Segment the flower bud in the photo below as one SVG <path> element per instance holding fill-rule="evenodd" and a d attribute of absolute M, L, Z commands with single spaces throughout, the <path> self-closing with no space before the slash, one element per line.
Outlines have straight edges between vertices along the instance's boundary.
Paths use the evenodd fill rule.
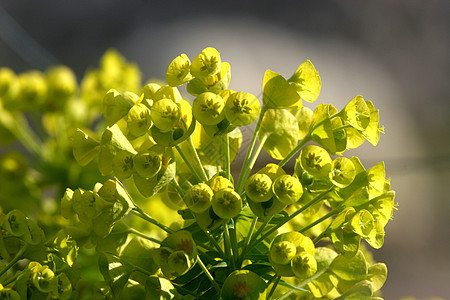
<path fill-rule="evenodd" d="M 217 192 L 213 197 L 212 202 L 212 206 L 214 213 L 218 216 L 223 219 L 227 219 L 232 218 L 236 216 L 240 213 L 242 206 L 242 200 L 239 194 L 234 191 L 234 190 L 230 188 L 226 188 Z"/>
<path fill-rule="evenodd" d="M 174 59 L 169 65 L 165 76 L 166 82 L 171 86 L 175 87 L 183 84 L 193 78 L 190 73 L 190 61 L 187 55 L 184 53 Z"/>
<path fill-rule="evenodd" d="M 150 116 L 150 110 L 143 104 L 137 104 L 132 107 L 128 112 L 127 119 L 127 126 L 128 130 L 133 137 L 139 137 L 143 135 L 147 132 L 150 127 L 152 123 Z"/>
<path fill-rule="evenodd" d="M 55 66 L 57 67 L 52 67 L 46 71 L 46 74 L 48 86 L 48 100 L 49 108 L 53 108 L 58 109 L 62 108 L 67 100 L 75 94 L 77 87 L 77 83 L 75 75 L 73 71 L 69 68 L 65 66 Z"/>
<path fill-rule="evenodd" d="M 207 182 L 207 183 L 210 188 L 212 189 L 213 193 L 217 193 L 220 190 L 226 188 L 234 188 L 234 186 L 232 182 L 223 176 L 217 175 L 213 177 Z"/>
<path fill-rule="evenodd" d="M 221 295 L 223 300 L 247 299 L 258 300 L 266 300 L 266 284 L 264 280 L 258 275 L 248 270 L 235 270 L 228 276 L 223 284 Z"/>
<path fill-rule="evenodd" d="M 143 86 L 141 90 L 141 95 L 143 92 L 144 96 L 144 99 L 147 99 L 154 100 L 154 95 L 161 87 L 161 85 L 157 83 L 153 82 L 152 82 Z"/>
<path fill-rule="evenodd" d="M 116 177 L 122 180 L 130 177 L 133 173 L 134 168 L 132 167 L 134 166 L 133 159 L 135 155 L 127 151 L 123 150 L 117 152 L 113 159 L 112 166 L 114 174 Z"/>
<path fill-rule="evenodd" d="M 155 102 L 151 108 L 151 117 L 153 122 L 155 126 L 163 132 L 167 132 L 171 130 L 180 121 L 181 115 L 179 106 L 171 99 L 160 99 Z"/>
<path fill-rule="evenodd" d="M 222 121 L 224 117 L 224 113 L 223 112 L 225 103 L 223 99 L 219 95 L 209 92 L 205 92 L 198 96 L 193 102 L 193 114 L 197 121 L 203 124 L 208 125 L 215 125 Z"/>
<path fill-rule="evenodd" d="M 182 101 L 182 97 L 178 89 L 178 88 L 166 85 L 165 85 L 158 89 L 155 93 L 153 99 L 155 101 L 163 99 L 169 99 L 176 103 L 178 103 L 181 99 Z"/>
<path fill-rule="evenodd" d="M 277 178 L 282 175 L 285 175 L 286 173 L 281 167 L 276 164 L 272 163 L 270 163 L 268 164 L 257 172 L 259 174 L 264 174 L 268 175 L 271 180 L 273 181 Z"/>
<path fill-rule="evenodd" d="M 302 149 L 299 157 L 300 159 L 300 164 L 303 169 L 311 175 L 315 177 L 328 177 L 328 174 L 331 170 L 331 166 L 332 162 L 330 156 L 326 150 L 318 146 L 314 145 L 308 145 Z"/>
<path fill-rule="evenodd" d="M 271 199 L 273 195 L 272 190 L 272 181 L 268 175 L 256 173 L 249 177 L 246 182 L 245 186 L 245 190 L 246 194 L 252 201 L 257 202 L 265 202 Z"/>
<path fill-rule="evenodd" d="M 19 237 L 24 235 L 27 231 L 27 217 L 20 211 L 16 209 L 14 209 L 7 214 L 3 222 L 3 223 L 2 227 L 9 233 L 14 236 L 15 236 Z"/>
<path fill-rule="evenodd" d="M 152 178 L 158 173 L 161 168 L 162 164 L 162 155 L 156 153 L 152 151 L 148 151 L 150 152 L 137 154 L 133 158 L 133 166 L 135 171 L 142 177 L 146 179 Z"/>
<path fill-rule="evenodd" d="M 280 241 L 272 246 L 270 249 L 270 259 L 277 264 L 286 264 L 288 263 L 295 257 L 296 253 L 296 248 L 294 244 L 288 241 Z"/>
<path fill-rule="evenodd" d="M 291 264 L 292 269 L 296 277 L 302 280 L 306 279 L 314 275 L 317 271 L 317 263 L 314 257 L 314 256 L 309 253 L 305 252 L 301 252 L 296 256 L 292 259 Z"/>
<path fill-rule="evenodd" d="M 205 211 L 211 206 L 211 202 L 213 195 L 213 191 L 207 184 L 203 183 L 199 183 L 190 187 L 186 193 L 184 197 L 184 201 L 190 210 L 196 213 L 200 213 Z"/>
<path fill-rule="evenodd" d="M 221 66 L 221 61 L 220 54 L 215 48 L 209 47 L 204 49 L 201 53 L 194 58 L 192 62 L 190 71 L 193 76 L 198 77 L 205 77 L 211 75 L 217 74 L 220 70 Z"/>
<path fill-rule="evenodd" d="M 41 72 L 37 71 L 30 71 L 23 73 L 18 76 L 19 88 L 19 93 L 17 99 L 17 103 L 21 109 L 28 111 L 37 109 L 41 106 L 47 95 L 47 84 L 44 76 Z"/>
<path fill-rule="evenodd" d="M 300 182 L 296 177 L 289 175 L 282 175 L 277 178 L 274 182 L 272 187 L 273 193 L 279 200 L 281 202 L 288 205 L 293 204 L 298 201 L 301 197 L 303 193 L 303 188 Z"/>
<path fill-rule="evenodd" d="M 225 116 L 233 126 L 245 126 L 250 124 L 256 120 L 260 113 L 261 107 L 259 100 L 253 95 L 249 93 L 239 92 L 230 95 L 226 101 L 225 112 Z"/>

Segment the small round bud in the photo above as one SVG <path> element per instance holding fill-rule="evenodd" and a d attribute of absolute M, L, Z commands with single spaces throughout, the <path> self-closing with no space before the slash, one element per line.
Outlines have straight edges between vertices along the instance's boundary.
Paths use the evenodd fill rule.
<path fill-rule="evenodd" d="M 259 100 L 253 95 L 249 93 L 239 92 L 230 95 L 226 101 L 225 112 L 225 116 L 233 126 L 245 126 L 250 124 L 256 120 L 260 113 L 261 107 Z"/>
<path fill-rule="evenodd" d="M 270 249 L 270 260 L 277 264 L 286 264 L 288 263 L 295 257 L 296 253 L 296 248 L 294 244 L 288 241 L 280 241 L 272 246 Z"/>
<path fill-rule="evenodd" d="M 256 173 L 249 177 L 246 182 L 245 186 L 245 190 L 246 194 L 252 201 L 257 202 L 265 202 L 271 199 L 273 195 L 272 190 L 272 181 L 268 175 L 264 174 L 260 174 Z"/>
<path fill-rule="evenodd" d="M 272 181 L 273 181 L 277 178 L 282 175 L 285 175 L 286 173 L 281 167 L 276 164 L 272 163 L 268 163 L 264 168 L 261 169 L 256 173 L 261 174 L 265 174 L 269 176 Z"/>
<path fill-rule="evenodd" d="M 266 284 L 264 280 L 258 275 L 248 270 L 235 270 L 227 277 L 223 285 L 222 289 L 221 296 L 223 300 L 249 299 L 256 300 L 266 300 Z"/>
<path fill-rule="evenodd" d="M 190 187 L 186 193 L 184 197 L 184 201 L 190 210 L 196 213 L 200 213 L 203 212 L 211 206 L 211 202 L 213 195 L 213 191 L 207 184 L 203 183 L 199 183 Z"/>
<path fill-rule="evenodd" d="M 61 108 L 64 103 L 67 99 L 75 94 L 77 88 L 77 84 L 76 77 L 73 71 L 69 68 L 65 66 L 57 66 L 49 68 L 46 72 L 49 94 L 48 100 L 53 103 L 49 103 L 52 108 Z M 62 103 L 55 103 L 55 100 L 62 101 Z"/>
<path fill-rule="evenodd" d="M 304 170 L 314 177 L 328 177 L 328 173 L 331 171 L 331 167 L 332 161 L 328 152 L 324 149 L 318 146 L 314 145 L 309 145 L 304 147 L 301 152 L 299 157 L 300 159 L 300 164 L 303 170 Z"/>
<path fill-rule="evenodd" d="M 292 259 L 291 264 L 292 269 L 296 277 L 300 279 L 305 279 L 310 277 L 314 275 L 317 271 L 317 263 L 314 257 L 314 256 L 309 253 L 305 252 L 301 252 L 296 256 Z"/>
<path fill-rule="evenodd" d="M 112 166 L 114 173 L 114 175 L 118 178 L 122 180 L 130 177 L 133 173 L 133 159 L 135 155 L 127 151 L 123 150 L 118 152 L 117 153 L 113 159 Z"/>
<path fill-rule="evenodd" d="M 180 121 L 181 117 L 180 109 L 178 105 L 174 101 L 170 99 L 162 99 L 155 102 L 151 108 L 151 117 L 153 121 L 155 126 L 163 132 L 167 132 L 171 130 Z"/>
<path fill-rule="evenodd" d="M 17 101 L 20 107 L 28 111 L 33 110 L 37 108 L 42 104 L 45 99 L 48 90 L 47 83 L 44 76 L 41 72 L 37 71 L 29 71 L 24 73 L 23 73 L 18 76 L 19 88 L 19 92 Z"/>
<path fill-rule="evenodd" d="M 227 188 L 234 188 L 234 186 L 232 182 L 223 176 L 218 175 L 213 177 L 207 182 L 207 183 L 214 193 L 215 193 L 222 189 Z"/>
<path fill-rule="evenodd" d="M 178 104 L 179 101 L 182 100 L 182 97 L 178 89 L 178 88 L 167 85 L 163 85 L 165 86 L 161 86 L 161 88 L 156 91 L 154 95 L 153 100 L 157 101 L 163 99 L 169 99 Z"/>
<path fill-rule="evenodd" d="M 198 96 L 193 102 L 193 114 L 196 119 L 201 123 L 207 125 L 215 125 L 222 121 L 224 117 L 223 111 L 225 104 L 223 99 L 219 95 L 209 92 L 205 92 Z"/>
<path fill-rule="evenodd" d="M 160 171 L 162 164 L 162 155 L 156 153 L 152 151 L 138 154 L 133 157 L 133 166 L 135 171 L 143 178 L 148 179 L 153 177 Z"/>
<path fill-rule="evenodd" d="M 211 75 L 217 74 L 220 70 L 221 66 L 221 62 L 220 53 L 216 49 L 211 47 L 207 47 L 198 55 L 193 59 L 190 70 L 192 75 L 196 77 L 205 77 Z"/>
<path fill-rule="evenodd" d="M 272 189 L 274 194 L 279 200 L 279 201 L 288 205 L 293 204 L 298 201 L 301 197 L 303 193 L 303 188 L 300 182 L 296 177 L 289 175 L 282 175 L 277 178 L 274 182 Z"/>
<path fill-rule="evenodd" d="M 143 86 L 141 90 L 141 95 L 143 92 L 144 96 L 144 99 L 147 99 L 154 100 L 154 95 L 161 87 L 161 85 L 157 83 L 153 82 L 152 82 Z"/>
<path fill-rule="evenodd" d="M 128 112 L 127 119 L 127 127 L 129 132 L 135 137 L 139 137 L 143 135 L 147 132 L 150 127 L 152 123 L 150 116 L 150 110 L 143 104 L 137 104 L 132 107 Z"/>
<path fill-rule="evenodd" d="M 242 200 L 239 194 L 234 191 L 234 190 L 230 188 L 226 188 L 217 192 L 213 197 L 212 202 L 212 206 L 214 213 L 218 216 L 223 219 L 227 219 L 232 218 L 239 214 L 241 210 L 242 206 Z"/>

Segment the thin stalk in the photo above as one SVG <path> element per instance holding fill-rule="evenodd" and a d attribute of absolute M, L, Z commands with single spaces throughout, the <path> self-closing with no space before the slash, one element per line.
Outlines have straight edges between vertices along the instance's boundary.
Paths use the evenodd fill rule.
<path fill-rule="evenodd" d="M 145 239 L 149 240 L 158 244 L 160 244 L 163 242 L 159 240 L 151 237 L 133 228 L 129 228 L 127 231 L 127 232 L 141 237 Z"/>
<path fill-rule="evenodd" d="M 326 235 L 327 230 L 324 231 L 313 240 L 313 243 L 316 244 L 323 238 L 327 236 Z"/>
<path fill-rule="evenodd" d="M 177 191 L 180 195 L 182 197 L 184 197 L 185 192 L 184 191 L 180 186 L 177 179 L 176 180 L 176 175 L 171 182 L 172 186 L 174 186 Z"/>
<path fill-rule="evenodd" d="M 223 144 L 224 162 L 224 169 L 226 176 L 226 178 L 230 180 L 231 178 L 230 158 L 230 154 L 229 137 L 228 133 L 223 136 Z"/>
<path fill-rule="evenodd" d="M 206 267 L 203 263 L 199 256 L 197 254 L 197 263 L 198 263 L 205 274 L 211 282 L 213 286 L 216 290 L 219 295 L 221 292 L 221 290 L 219 286 L 210 273 Z"/>
<path fill-rule="evenodd" d="M 232 252 L 233 253 L 233 257 L 232 257 L 236 267 L 237 263 L 237 262 L 239 254 L 239 250 L 236 232 L 236 224 L 233 219 L 234 225 L 234 227 L 233 228 L 229 228 L 230 239 Z"/>
<path fill-rule="evenodd" d="M 16 255 L 0 272 L 0 277 L 4 274 L 16 263 L 22 258 L 22 256 L 27 249 L 28 248 L 28 244 L 24 244 Z"/>
<path fill-rule="evenodd" d="M 183 160 L 192 172 L 193 174 L 199 182 L 202 182 L 203 180 L 202 178 L 194 167 L 178 145 L 175 145 L 175 147 L 182 158 Z"/>
<path fill-rule="evenodd" d="M 338 209 L 337 209 L 330 211 L 330 212 L 322 217 L 311 223 L 307 226 L 306 226 L 297 232 L 302 233 L 313 227 L 318 224 L 322 222 L 330 217 L 339 213 L 341 211 Z"/>
<path fill-rule="evenodd" d="M 192 134 L 188 139 L 188 143 L 194 155 L 194 157 L 198 165 L 200 170 L 201 170 L 201 174 L 200 174 L 204 182 L 208 180 L 208 177 L 206 173 L 197 151 L 194 144 L 192 138 Z"/>
<path fill-rule="evenodd" d="M 13 130 L 14 134 L 24 147 L 31 153 L 35 156 L 45 160 L 47 159 L 43 148 L 41 145 L 42 143 L 38 137 L 28 124 L 26 118 L 22 115 L 15 117 L 14 124 L 14 128 L 10 128 Z"/>
<path fill-rule="evenodd" d="M 138 216 L 152 224 L 156 225 L 157 226 L 163 230 L 170 234 L 174 233 L 174 230 L 173 230 L 154 219 L 144 211 L 138 206 L 135 206 L 130 212 Z"/>
<path fill-rule="evenodd" d="M 283 160 L 278 163 L 279 166 L 281 167 L 285 165 L 307 142 L 309 142 L 311 138 L 309 132 L 303 139 Z"/>
<path fill-rule="evenodd" d="M 266 298 L 267 300 L 271 299 L 272 296 L 276 289 L 281 278 L 281 276 L 276 276 L 275 280 L 271 289 L 269 293 Z"/>
<path fill-rule="evenodd" d="M 231 248 L 231 244 L 228 226 L 227 223 L 226 219 L 223 224 L 224 228 L 223 234 L 224 236 L 224 240 L 225 252 L 232 271 L 233 271 L 236 269 L 233 254 Z"/>
<path fill-rule="evenodd" d="M 247 247 L 248 247 L 254 231 L 258 220 L 258 217 L 255 215 L 250 226 L 249 232 L 248 232 L 247 236 L 244 241 L 244 245 L 243 250 L 238 262 L 238 266 L 241 266 L 243 262 L 244 258 L 243 254 L 246 253 Z"/>
<path fill-rule="evenodd" d="M 325 195 L 333 189 L 333 187 L 325 191 L 316 197 L 307 204 L 291 214 L 278 223 L 264 234 L 260 239 L 254 241 L 251 245 L 251 247 L 263 240 L 282 226 L 291 220 L 299 214 L 322 199 Z"/>
<path fill-rule="evenodd" d="M 248 178 L 249 174 L 255 163 L 269 135 L 265 134 L 259 142 L 258 146 L 250 161 L 248 165 L 248 168 L 246 169 L 244 174 L 241 174 L 241 177 L 243 177 L 242 181 L 244 184 L 247 178 Z M 238 189 L 237 188 L 237 192 L 239 193 L 242 191 Z"/>
<path fill-rule="evenodd" d="M 224 252 L 218 243 L 215 239 L 211 234 L 209 231 L 204 231 L 207 236 L 209 239 L 211 243 L 216 249 L 223 258 L 227 257 L 226 256 Z"/>
<path fill-rule="evenodd" d="M 245 258 L 245 256 L 247 253 L 249 251 L 254 247 L 255 243 L 255 241 L 257 238 L 263 231 L 272 218 L 272 216 L 270 217 L 265 219 L 254 235 L 253 235 L 251 239 L 249 239 L 249 244 L 243 251 L 241 255 L 241 263 Z"/>
<path fill-rule="evenodd" d="M 258 118 L 257 124 L 255 128 L 251 142 L 247 151 L 247 153 L 243 164 L 241 170 L 239 178 L 237 185 L 237 189 L 235 190 L 239 191 L 242 189 L 243 179 L 244 176 L 240 176 L 244 174 L 245 174 L 250 157 L 253 150 L 254 144 L 255 146 L 256 139 L 260 129 L 263 117 L 266 111 L 267 110 L 263 107 Z"/>

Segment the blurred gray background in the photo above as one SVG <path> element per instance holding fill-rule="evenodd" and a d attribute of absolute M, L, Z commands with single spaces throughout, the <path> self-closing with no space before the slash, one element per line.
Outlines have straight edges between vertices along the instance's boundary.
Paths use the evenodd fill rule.
<path fill-rule="evenodd" d="M 448 299 L 450 292 L 450 220 L 449 188 L 450 182 L 450 101 L 450 0 L 334 1 L 260 1 L 256 2 L 234 1 L 223 2 L 201 1 L 88 0 L 68 1 L 30 0 L 14 1 L 0 0 L 0 66 L 8 66 L 18 73 L 33 68 L 43 70 L 50 65 L 61 63 L 73 68 L 80 79 L 87 67 L 96 66 L 101 55 L 110 47 L 118 49 L 128 60 L 136 62 L 143 72 L 145 80 L 151 77 L 163 77 L 170 61 L 179 54 L 186 53 L 191 59 L 207 46 L 217 47 L 223 59 L 232 65 L 232 82 L 229 88 L 260 94 L 264 71 L 268 68 L 289 77 L 301 62 L 308 58 L 314 63 L 322 77 L 322 92 L 316 103 L 331 103 L 340 110 L 353 97 L 360 94 L 374 102 L 376 108 L 380 108 L 381 120 L 386 132 L 377 147 L 366 144 L 360 148 L 346 152 L 345 156 L 358 155 L 367 169 L 383 159 L 386 163 L 387 176 L 391 177 L 392 188 L 397 192 L 396 201 L 401 205 L 386 229 L 387 234 L 383 248 L 373 253 L 377 261 L 385 262 L 388 267 L 388 280 L 383 289 L 385 299 L 398 299 L 403 296 L 412 296 L 421 299 L 434 296 Z"/>

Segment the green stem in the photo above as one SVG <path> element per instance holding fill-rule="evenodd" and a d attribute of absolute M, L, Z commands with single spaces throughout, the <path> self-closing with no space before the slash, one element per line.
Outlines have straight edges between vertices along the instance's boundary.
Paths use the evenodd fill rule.
<path fill-rule="evenodd" d="M 224 252 L 218 243 L 209 231 L 204 231 L 207 236 L 209 239 L 211 243 L 216 249 L 223 258 L 225 258 L 226 257 Z"/>
<path fill-rule="evenodd" d="M 338 209 L 337 209 L 330 211 L 330 212 L 322 217 L 311 223 L 307 226 L 306 226 L 297 232 L 302 233 L 308 230 L 318 224 L 329 218 L 334 215 L 338 214 L 341 211 Z"/>
<path fill-rule="evenodd" d="M 283 160 L 278 163 L 279 166 L 281 167 L 285 165 L 303 146 L 312 139 L 309 132 L 303 139 Z"/>
<path fill-rule="evenodd" d="M 174 230 L 173 230 L 162 224 L 153 218 L 144 211 L 138 206 L 136 205 L 130 212 L 138 216 L 152 224 L 156 225 L 157 226 L 163 230 L 170 234 L 174 233 Z"/>
<path fill-rule="evenodd" d="M 258 237 L 264 230 L 271 220 L 273 216 L 269 216 L 271 217 L 266 218 L 256 232 L 249 241 L 249 245 L 245 248 L 241 255 L 241 260 L 242 262 L 245 258 L 245 255 L 256 245 L 255 241 Z"/>
<path fill-rule="evenodd" d="M 159 240 L 151 237 L 133 228 L 129 228 L 127 231 L 127 232 L 141 237 L 145 239 L 149 240 L 158 244 L 160 244 L 163 242 Z"/>
<path fill-rule="evenodd" d="M 185 155 L 184 153 L 178 145 L 175 145 L 175 147 L 182 158 L 183 160 L 192 172 L 193 174 L 199 182 L 201 182 L 203 181 L 202 178 L 194 167 L 189 160 Z"/>
<path fill-rule="evenodd" d="M 182 198 L 184 197 L 185 193 L 184 191 L 180 186 L 177 179 L 176 180 L 176 175 L 171 182 L 172 186 L 176 187 L 175 188 Z"/>
<path fill-rule="evenodd" d="M 258 146 L 250 161 L 248 165 L 248 167 L 243 175 L 241 174 L 243 184 L 246 181 L 249 175 L 249 174 L 253 167 L 267 139 L 269 135 L 267 134 L 265 134 L 259 142 Z M 237 192 L 239 193 L 242 191 L 238 189 L 237 188 Z M 241 189 L 243 188 L 242 186 Z"/>
<path fill-rule="evenodd" d="M 188 143 L 194 155 L 194 157 L 198 165 L 200 170 L 201 170 L 201 174 L 200 174 L 204 182 L 208 181 L 208 177 L 206 173 L 197 151 L 193 142 L 192 135 L 188 137 Z"/>
<path fill-rule="evenodd" d="M 327 236 L 326 235 L 327 230 L 324 231 L 313 240 L 313 243 L 316 244 L 323 238 Z"/>
<path fill-rule="evenodd" d="M 44 160 L 47 160 L 41 141 L 29 125 L 26 119 L 23 115 L 17 115 L 14 119 L 14 126 L 15 127 L 11 128 L 20 143 L 31 153 L 35 156 L 40 158 Z"/>
<path fill-rule="evenodd" d="M 224 225 L 224 232 L 223 230 L 224 240 L 224 244 L 226 256 L 227 256 L 228 262 L 231 268 L 231 271 L 234 271 L 236 269 L 233 254 L 231 248 L 231 244 L 228 226 L 227 224 L 227 220 L 224 220 L 223 227 Z"/>
<path fill-rule="evenodd" d="M 300 208 L 296 211 L 291 214 L 278 223 L 264 234 L 260 239 L 254 241 L 251 246 L 252 247 L 266 238 L 286 223 L 288 222 L 308 208 L 323 199 L 324 196 L 334 188 L 333 186 L 316 197 L 308 203 Z"/>
<path fill-rule="evenodd" d="M 248 232 L 247 236 L 244 241 L 244 245 L 243 250 L 239 259 L 239 261 L 238 266 L 242 266 L 243 260 L 244 260 L 244 256 L 246 252 L 253 234 L 254 230 L 255 230 L 258 219 L 259 218 L 255 215 L 250 226 L 249 232 Z"/>
<path fill-rule="evenodd" d="M 267 110 L 263 107 L 260 113 L 251 142 L 247 151 L 247 153 L 243 164 L 241 170 L 237 185 L 237 187 L 236 191 L 240 191 L 242 189 L 243 181 L 244 183 L 243 177 L 245 176 L 240 176 L 245 174 L 246 172 L 247 166 L 256 141 L 256 139 L 260 129 L 263 117 L 266 111 Z"/>
<path fill-rule="evenodd" d="M 226 178 L 230 180 L 231 178 L 230 156 L 229 139 L 229 135 L 227 134 L 226 133 L 223 137 L 223 143 L 224 161 L 224 169 L 226 176 Z"/>
<path fill-rule="evenodd" d="M 236 223 L 234 219 L 232 219 L 234 226 L 233 228 L 229 228 L 229 233 L 230 237 L 231 247 L 233 255 L 233 260 L 236 267 L 237 263 L 236 263 L 239 257 L 239 250 L 237 237 L 236 230 Z"/>
<path fill-rule="evenodd" d="M 197 254 L 197 263 L 198 263 L 205 274 L 211 282 L 214 287 L 220 296 L 221 290 L 219 286 L 210 273 L 206 267 L 203 263 L 199 256 Z"/>
<path fill-rule="evenodd" d="M 275 291 L 278 284 L 281 278 L 281 276 L 276 276 L 275 280 L 271 289 L 269 293 L 266 298 L 267 300 L 271 299 L 272 296 Z"/>
<path fill-rule="evenodd" d="M 22 256 L 27 249 L 28 248 L 28 244 L 24 244 L 16 255 L 0 272 L 0 277 L 6 273 L 13 265 L 22 258 Z"/>

